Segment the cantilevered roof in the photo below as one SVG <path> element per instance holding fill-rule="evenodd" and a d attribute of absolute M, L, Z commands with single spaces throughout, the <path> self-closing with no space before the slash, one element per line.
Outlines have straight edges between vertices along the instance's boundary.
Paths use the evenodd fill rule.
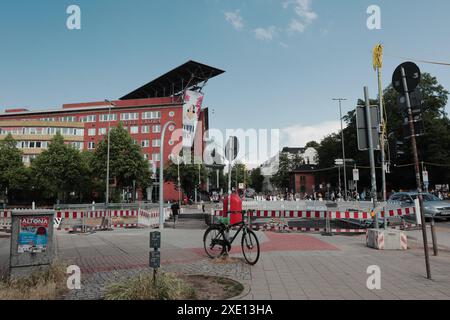
<path fill-rule="evenodd" d="M 224 73 L 225 71 L 209 66 L 191 60 L 143 86 L 119 99 L 121 100 L 140 99 L 162 97 L 168 97 L 176 95 L 187 89 L 194 87 L 208 80 Z"/>

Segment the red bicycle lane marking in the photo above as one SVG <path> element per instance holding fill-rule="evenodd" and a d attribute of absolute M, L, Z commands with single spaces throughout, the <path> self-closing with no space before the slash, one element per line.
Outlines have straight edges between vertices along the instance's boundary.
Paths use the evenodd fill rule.
<path fill-rule="evenodd" d="M 269 232 L 265 234 L 268 240 L 260 244 L 261 252 L 280 251 L 340 251 L 339 248 L 326 242 L 309 235 L 299 234 L 286 234 Z M 191 248 L 190 250 L 197 254 L 201 254 L 206 255 L 204 249 L 205 248 Z M 241 242 L 237 238 L 230 253 L 237 250 L 237 245 L 240 249 Z"/>

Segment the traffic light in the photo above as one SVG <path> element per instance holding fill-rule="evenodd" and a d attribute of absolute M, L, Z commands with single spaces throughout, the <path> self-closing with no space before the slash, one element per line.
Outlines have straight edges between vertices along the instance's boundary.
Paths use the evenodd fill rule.
<path fill-rule="evenodd" d="M 422 116 L 423 112 L 422 105 L 423 107 L 423 96 L 419 87 L 415 91 L 410 93 L 410 102 L 414 125 L 414 130 L 415 136 L 420 136 L 425 134 L 425 129 L 423 120 Z M 406 96 L 402 95 L 398 97 L 397 102 L 403 118 L 403 135 L 405 139 L 410 139 L 412 135 L 411 134 Z"/>
<path fill-rule="evenodd" d="M 421 114 L 418 114 L 414 115 L 413 113 L 414 130 L 415 136 L 421 136 L 425 134 L 425 129 L 423 120 Z M 409 120 L 408 118 L 405 118 L 403 124 L 403 130 L 405 139 L 410 139 L 411 137 L 411 130 Z"/>
<path fill-rule="evenodd" d="M 395 141 L 394 150 L 394 158 L 397 159 L 402 158 L 405 154 L 405 146 L 403 141 L 397 140 Z"/>

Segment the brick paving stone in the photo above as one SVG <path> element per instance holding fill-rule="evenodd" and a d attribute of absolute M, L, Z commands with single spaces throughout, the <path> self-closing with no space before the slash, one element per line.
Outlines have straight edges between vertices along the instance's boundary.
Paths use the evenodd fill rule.
<path fill-rule="evenodd" d="M 249 285 L 251 292 L 243 299 L 315 299 L 344 299 L 348 300 L 365 299 L 371 300 L 394 299 L 450 299 L 450 253 L 443 251 L 439 257 L 430 257 L 434 281 L 430 281 L 425 278 L 423 251 L 419 248 L 406 251 L 377 251 L 364 246 L 365 236 L 347 237 L 343 236 L 323 237 L 319 235 L 263 233 L 257 233 L 263 244 L 263 252 L 257 265 L 252 267 L 243 262 L 240 250 L 232 251 L 230 263 L 215 263 L 204 256 L 202 238 L 204 230 L 179 229 L 163 230 L 162 237 L 163 269 L 172 272 L 225 276 Z M 70 292 L 66 299 L 102 299 L 105 285 L 109 282 L 133 276 L 147 270 L 149 230 L 135 230 L 116 230 L 112 232 L 100 232 L 87 235 L 71 235 L 61 232 L 57 233 L 57 245 L 60 258 L 71 264 L 78 264 L 82 269 L 83 290 Z M 378 265 L 381 269 L 381 291 L 369 291 L 366 286 L 368 276 L 366 272 L 369 265 Z M 7 259 L 1 259 L 9 255 L 9 239 L 0 238 L 0 271 Z"/>

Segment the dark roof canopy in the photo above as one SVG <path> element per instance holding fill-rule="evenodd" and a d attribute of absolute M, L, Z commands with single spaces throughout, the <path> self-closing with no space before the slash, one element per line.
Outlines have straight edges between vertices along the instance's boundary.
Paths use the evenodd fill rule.
<path fill-rule="evenodd" d="M 299 166 L 292 171 L 292 173 L 304 173 L 311 172 L 315 171 L 317 167 L 316 165 L 304 164 Z"/>
<path fill-rule="evenodd" d="M 304 153 L 306 149 L 307 148 L 299 148 L 285 147 L 284 149 L 283 147 L 282 153 L 288 153 L 293 154 Z"/>
<path fill-rule="evenodd" d="M 192 88 L 217 76 L 224 73 L 225 71 L 199 63 L 191 60 L 154 80 L 130 93 L 119 99 L 121 100 L 142 99 L 148 98 L 165 97 L 175 96 L 186 89 Z"/>

